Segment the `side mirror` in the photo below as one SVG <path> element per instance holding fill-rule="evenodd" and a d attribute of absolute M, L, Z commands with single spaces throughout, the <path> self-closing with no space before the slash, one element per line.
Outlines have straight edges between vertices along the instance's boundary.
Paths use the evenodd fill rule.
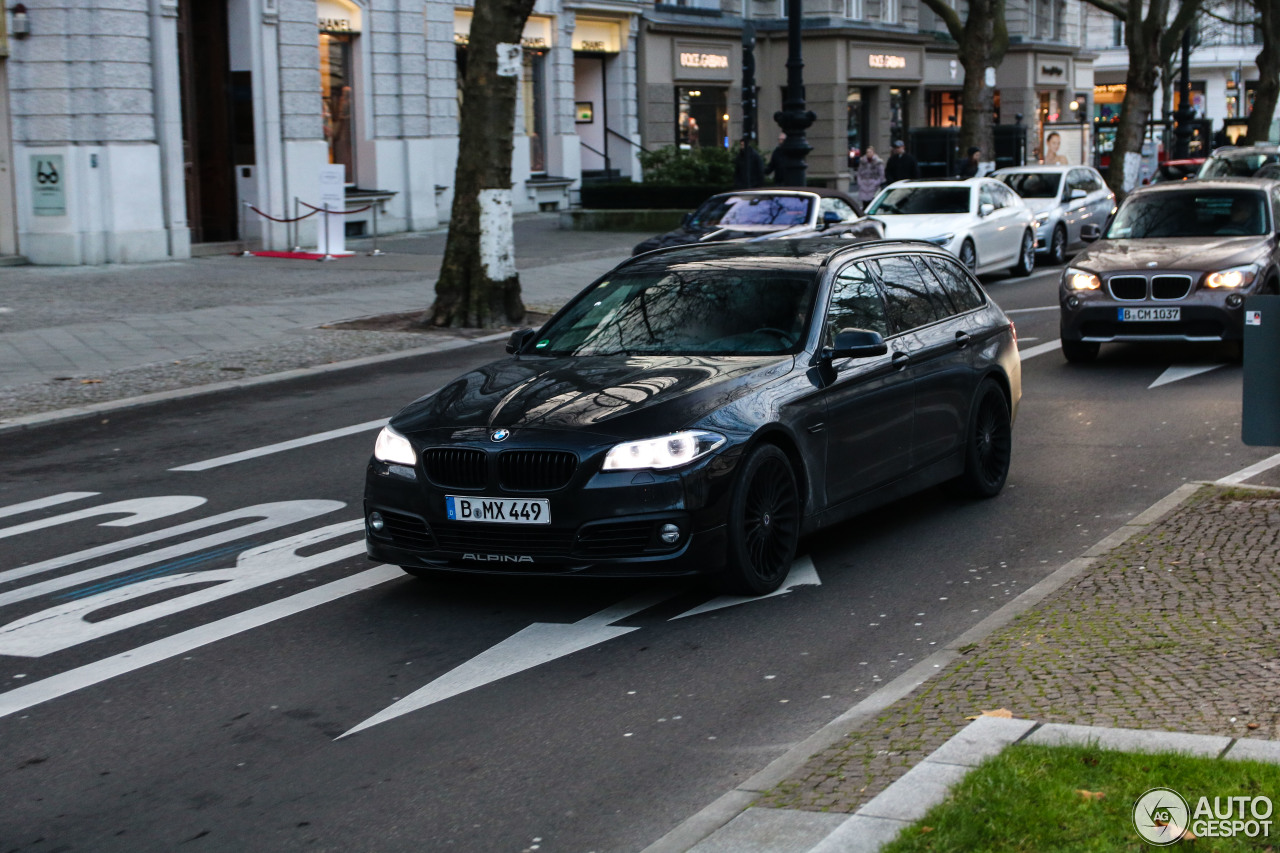
<path fill-rule="evenodd" d="M 1068 198 L 1070 200 L 1075 200 L 1085 198 L 1087 194 L 1084 190 L 1078 188 L 1070 190 Z"/>
<path fill-rule="evenodd" d="M 509 354 L 518 354 L 536 334 L 536 330 L 529 328 L 513 331 L 506 345 L 506 352 Z"/>
<path fill-rule="evenodd" d="M 835 337 L 834 346 L 823 350 L 821 356 L 828 361 L 835 358 L 864 358 L 887 354 L 888 349 L 881 334 L 870 330 L 846 328 L 839 331 Z"/>
<path fill-rule="evenodd" d="M 1084 224 L 1081 229 L 1081 240 L 1088 243 L 1094 242 L 1101 238 L 1102 232 L 1101 228 L 1095 224 Z"/>
<path fill-rule="evenodd" d="M 984 218 L 994 213 L 995 208 L 993 204 L 989 203 L 980 204 L 979 215 Z"/>
<path fill-rule="evenodd" d="M 827 226 L 834 224 L 837 224 L 843 221 L 838 213 L 834 211 L 825 211 L 822 216 L 822 223 Z"/>

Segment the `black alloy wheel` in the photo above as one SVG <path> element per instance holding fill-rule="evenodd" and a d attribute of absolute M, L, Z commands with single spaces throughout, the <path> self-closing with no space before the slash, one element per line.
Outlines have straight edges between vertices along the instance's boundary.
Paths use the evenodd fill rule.
<path fill-rule="evenodd" d="M 1047 258 L 1050 263 L 1054 265 L 1061 265 L 1065 263 L 1067 250 L 1067 235 L 1065 227 L 1060 224 L 1054 229 L 1051 239 Z"/>
<path fill-rule="evenodd" d="M 1025 277 L 1030 275 L 1034 269 L 1035 263 L 1035 235 L 1030 229 L 1024 232 L 1017 262 L 1010 272 L 1014 277 Z"/>
<path fill-rule="evenodd" d="M 976 251 L 973 244 L 970 240 L 966 239 L 960 248 L 959 259 L 964 266 L 972 273 L 976 273 L 977 264 Z"/>
<path fill-rule="evenodd" d="M 1090 363 L 1095 360 L 1099 352 L 1100 344 L 1094 342 L 1072 341 L 1063 340 L 1061 344 L 1063 355 L 1068 362 L 1075 364 L 1081 364 Z"/>
<path fill-rule="evenodd" d="M 789 573 L 798 545 L 800 525 L 800 503 L 795 476 L 787 456 L 776 445 L 764 444 L 756 448 L 741 464 L 741 471 L 731 499 L 728 529 L 728 562 L 721 579 L 725 591 L 740 595 L 764 595 L 779 588 Z"/>
<path fill-rule="evenodd" d="M 1010 410 L 1003 391 L 995 382 L 987 379 L 979 387 L 970 417 L 968 433 L 965 440 L 965 471 L 950 484 L 954 492 L 967 497 L 989 498 L 999 494 L 1005 483 L 1010 466 L 1012 439 Z"/>

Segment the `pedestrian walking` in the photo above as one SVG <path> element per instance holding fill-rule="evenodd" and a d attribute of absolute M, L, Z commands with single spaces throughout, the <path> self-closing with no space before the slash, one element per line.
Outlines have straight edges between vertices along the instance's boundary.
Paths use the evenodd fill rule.
<path fill-rule="evenodd" d="M 772 181 L 774 185 L 783 185 L 784 158 L 780 149 L 786 137 L 785 133 L 780 133 L 778 137 L 778 145 L 772 150 L 767 164 L 764 169 L 764 174 L 772 177 Z"/>
<path fill-rule="evenodd" d="M 876 153 L 872 146 L 868 146 L 863 153 L 855 172 L 858 201 L 865 207 L 875 196 L 885 183 L 886 172 L 885 163 Z"/>
<path fill-rule="evenodd" d="M 905 143 L 901 140 L 895 140 L 892 145 L 891 154 L 885 165 L 885 183 L 892 183 L 899 180 L 916 179 L 920 177 L 918 161 L 911 154 L 906 152 Z"/>
<path fill-rule="evenodd" d="M 960 174 L 960 178 L 970 178 L 978 176 L 979 167 L 979 163 L 981 156 L 981 149 L 975 146 L 968 149 L 967 157 L 961 167 Z"/>
<path fill-rule="evenodd" d="M 743 137 L 739 143 L 739 148 L 735 158 L 733 185 L 734 189 L 753 189 L 764 185 L 765 164 L 760 154 L 747 138 Z"/>

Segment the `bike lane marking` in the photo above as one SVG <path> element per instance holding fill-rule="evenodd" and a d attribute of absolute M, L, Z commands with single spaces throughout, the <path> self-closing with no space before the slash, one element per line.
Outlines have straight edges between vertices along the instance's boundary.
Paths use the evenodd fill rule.
<path fill-rule="evenodd" d="M 389 418 L 381 418 L 376 420 L 298 438 L 168 469 L 175 472 L 198 472 L 236 463 L 363 432 L 379 429 L 387 424 Z"/>

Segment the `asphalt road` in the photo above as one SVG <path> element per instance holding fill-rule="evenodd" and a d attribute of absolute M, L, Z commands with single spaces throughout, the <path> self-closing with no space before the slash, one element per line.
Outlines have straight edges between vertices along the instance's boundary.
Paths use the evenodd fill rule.
<path fill-rule="evenodd" d="M 698 584 L 490 580 L 422 583 L 364 560 L 359 523 L 363 470 L 379 419 L 470 366 L 502 355 L 500 345 L 488 345 L 0 436 L 0 851 L 302 850 L 629 851 L 639 850 L 905 669 L 1189 479 L 1219 479 L 1273 453 L 1240 444 L 1241 369 L 1212 347 L 1106 348 L 1096 365 L 1068 366 L 1057 350 L 1056 269 L 1025 279 L 991 279 L 987 289 L 1015 318 L 1026 361 L 1009 485 L 994 501 L 960 502 L 931 490 L 809 539 L 787 593 L 731 606 Z M 237 460 L 199 463 L 353 426 L 352 432 Z"/>

